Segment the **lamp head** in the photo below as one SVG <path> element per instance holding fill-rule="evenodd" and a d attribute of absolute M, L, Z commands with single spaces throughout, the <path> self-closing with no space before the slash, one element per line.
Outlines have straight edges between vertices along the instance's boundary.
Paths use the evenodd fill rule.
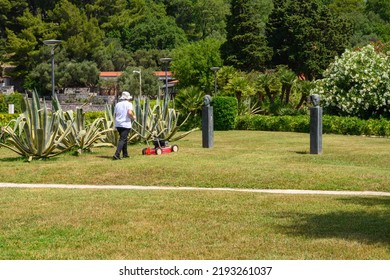
<path fill-rule="evenodd" d="M 56 40 L 53 39 L 49 40 L 44 40 L 43 43 L 49 46 L 52 46 L 53 47 L 57 45 L 61 44 L 62 40 Z"/>
<path fill-rule="evenodd" d="M 168 63 L 173 59 L 171 58 L 165 57 L 167 58 L 161 58 L 160 61 L 164 63 Z"/>

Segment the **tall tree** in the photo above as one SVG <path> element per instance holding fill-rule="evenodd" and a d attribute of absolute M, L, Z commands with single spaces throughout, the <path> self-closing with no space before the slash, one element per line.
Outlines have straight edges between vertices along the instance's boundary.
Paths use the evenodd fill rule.
<path fill-rule="evenodd" d="M 153 49 L 172 49 L 181 44 L 187 42 L 187 39 L 183 30 L 177 26 L 174 19 L 166 15 L 165 8 L 163 5 L 159 4 L 149 3 L 149 5 L 145 6 L 144 17 L 138 21 L 126 27 L 121 30 L 121 39 L 125 48 L 133 52 L 139 49 L 144 49 L 148 50 Z"/>
<path fill-rule="evenodd" d="M 377 14 L 384 20 L 388 22 L 390 21 L 390 1 L 386 0 L 367 0 L 367 11 L 371 11 L 376 13 Z"/>
<path fill-rule="evenodd" d="M 390 42 L 390 2 L 386 0 L 367 0 L 366 11 L 368 17 L 373 27 L 375 33 L 379 35 L 379 39 L 385 42 Z"/>
<path fill-rule="evenodd" d="M 323 4 L 321 0 L 304 0 L 300 1 L 284 0 L 274 0 L 274 8 L 267 23 L 266 32 L 269 46 L 273 48 L 274 54 L 271 61 L 273 65 L 285 64 L 297 74 L 303 73 L 307 79 L 311 80 L 317 77 L 321 77 L 322 73 L 333 59 L 344 51 L 348 43 L 350 32 L 350 27 L 347 22 L 339 17 L 332 15 L 327 7 Z"/>
<path fill-rule="evenodd" d="M 119 78 L 118 80 L 121 90 L 125 90 L 130 92 L 134 96 L 139 96 L 141 90 L 143 96 L 147 96 L 151 98 L 155 98 L 158 96 L 160 85 L 161 87 L 160 81 L 154 75 L 153 69 L 145 69 L 137 67 L 128 67 Z M 137 71 L 141 70 L 141 81 L 139 78 L 139 74 L 132 71 Z M 141 82 L 141 88 L 140 86 L 140 80 Z"/>
<path fill-rule="evenodd" d="M 138 21 L 145 17 L 145 12 L 147 4 L 145 0 L 135 0 L 131 1 L 123 0 L 94 0 L 87 4 L 81 2 L 79 8 L 84 8 L 88 17 L 92 17 L 97 19 L 101 28 L 111 37 L 117 37 L 121 29 L 128 27 Z"/>
<path fill-rule="evenodd" d="M 210 37 L 216 37 L 223 38 L 225 35 L 226 17 L 229 12 L 229 6 L 226 0 L 197 0 L 194 4 L 194 16 L 192 17 L 194 21 L 195 33 L 198 33 L 198 38 L 203 39 Z"/>
<path fill-rule="evenodd" d="M 56 24 L 54 29 L 58 30 L 58 33 L 64 41 L 62 45 L 66 48 L 70 56 L 76 61 L 91 60 L 94 52 L 103 46 L 102 41 L 104 37 L 104 33 L 99 26 L 96 18 L 88 18 L 85 12 L 67 0 L 61 0 L 50 14 L 50 19 Z"/>
<path fill-rule="evenodd" d="M 7 38 L 6 49 L 8 54 L 8 60 L 17 66 L 13 74 L 17 77 L 23 77 L 36 65 L 39 60 L 39 51 L 43 46 L 42 40 L 44 38 L 48 39 L 55 34 L 52 29 L 53 25 L 44 22 L 40 15 L 34 17 L 27 8 L 22 15 L 16 18 L 17 23 L 21 28 L 20 32 L 15 32 L 11 29 L 7 29 Z"/>
<path fill-rule="evenodd" d="M 212 38 L 205 39 L 207 40 L 195 42 L 176 48 L 173 52 L 172 70 L 175 72 L 175 76 L 180 82 L 180 87 L 195 86 L 199 88 L 205 87 L 209 91 L 211 90 L 213 83 L 213 74 L 210 67 L 221 66 L 222 62 L 220 57 L 219 50 L 221 43 L 220 41 Z"/>
<path fill-rule="evenodd" d="M 173 17 L 179 27 L 183 29 L 187 36 L 189 41 L 195 41 L 207 38 L 207 37 L 224 38 L 226 33 L 225 27 L 226 23 L 226 16 L 229 12 L 230 0 L 154 0 L 158 3 L 162 3 L 166 6 L 167 15 Z"/>
<path fill-rule="evenodd" d="M 331 0 L 328 6 L 331 12 L 340 16 L 344 18 L 351 23 L 352 27 L 352 35 L 350 38 L 349 43 L 350 47 L 360 46 L 364 46 L 368 44 L 373 41 L 383 40 L 383 34 L 377 30 L 376 26 L 382 21 L 378 15 L 374 12 L 368 10 L 367 1 L 363 0 Z"/>
<path fill-rule="evenodd" d="M 271 1 L 247 0 L 233 0 L 231 3 L 231 13 L 227 18 L 227 40 L 221 47 L 221 55 L 226 65 L 234 66 L 234 67 L 243 71 L 249 72 L 252 70 L 263 70 L 266 64 L 269 60 L 271 56 L 271 49 L 267 46 L 264 31 L 265 23 L 268 13 L 266 12 L 271 10 Z"/>

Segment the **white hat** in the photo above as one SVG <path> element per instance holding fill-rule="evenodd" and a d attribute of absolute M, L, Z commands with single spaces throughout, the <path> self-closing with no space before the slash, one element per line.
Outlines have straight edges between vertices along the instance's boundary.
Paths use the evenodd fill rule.
<path fill-rule="evenodd" d="M 122 100 L 130 100 L 132 98 L 129 92 L 125 91 L 124 91 L 119 99 Z"/>

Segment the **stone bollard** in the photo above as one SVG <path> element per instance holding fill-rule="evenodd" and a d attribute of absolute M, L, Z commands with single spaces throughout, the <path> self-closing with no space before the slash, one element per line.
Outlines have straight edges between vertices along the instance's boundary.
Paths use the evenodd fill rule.
<path fill-rule="evenodd" d="M 14 104 L 8 104 L 8 113 L 10 114 L 14 114 Z"/>
<path fill-rule="evenodd" d="M 320 101 L 320 96 L 315 94 L 310 96 L 310 102 L 312 103 L 313 107 L 310 108 L 310 154 L 322 154 L 322 109 L 319 105 Z"/>
<path fill-rule="evenodd" d="M 211 100 L 211 99 L 210 95 L 205 95 L 204 100 L 204 104 L 202 110 L 202 147 L 205 148 L 212 148 L 213 146 L 213 141 L 214 137 L 213 132 L 214 132 L 213 119 L 213 108 L 214 107 L 210 106 Z"/>

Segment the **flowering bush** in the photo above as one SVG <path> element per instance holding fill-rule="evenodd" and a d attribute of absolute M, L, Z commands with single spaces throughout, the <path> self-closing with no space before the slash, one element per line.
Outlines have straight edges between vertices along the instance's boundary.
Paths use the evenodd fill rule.
<path fill-rule="evenodd" d="M 337 57 L 324 73 L 324 78 L 320 80 L 316 81 L 316 85 L 310 94 L 321 94 L 323 101 L 322 105 L 326 113 L 344 116 L 355 116 L 366 119 L 372 117 L 383 117 L 390 118 L 390 60 L 388 55 L 376 52 L 372 45 L 368 45 L 356 51 L 346 50 L 341 57 Z"/>

